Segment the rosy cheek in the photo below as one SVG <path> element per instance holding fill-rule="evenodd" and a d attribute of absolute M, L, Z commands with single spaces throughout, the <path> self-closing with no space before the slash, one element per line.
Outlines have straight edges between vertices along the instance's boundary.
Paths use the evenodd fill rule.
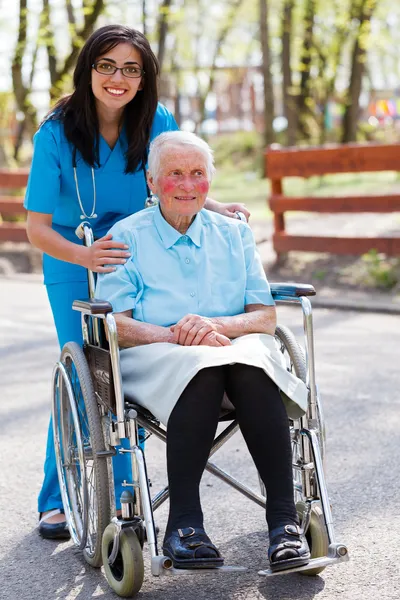
<path fill-rule="evenodd" d="M 209 182 L 206 180 L 202 180 L 198 182 L 197 186 L 196 186 L 198 191 L 202 194 L 204 194 L 208 193 L 209 187 Z"/>
<path fill-rule="evenodd" d="M 173 178 L 167 177 L 162 177 L 164 178 L 160 178 L 159 183 L 162 193 L 166 195 L 170 193 L 174 190 L 176 186 L 176 182 Z"/>

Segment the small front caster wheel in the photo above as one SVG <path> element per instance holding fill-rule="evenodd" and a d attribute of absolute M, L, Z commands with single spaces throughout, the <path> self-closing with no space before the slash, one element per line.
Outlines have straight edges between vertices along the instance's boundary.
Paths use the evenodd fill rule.
<path fill-rule="evenodd" d="M 311 515 L 310 524 L 306 536 L 310 549 L 312 559 L 323 557 L 328 555 L 329 541 L 324 520 L 323 512 L 318 505 L 313 504 L 311 510 Z M 325 567 L 318 567 L 305 570 L 300 572 L 301 575 L 315 576 L 321 573 Z M 297 512 L 301 522 L 303 518 L 306 510 L 306 504 L 301 501 L 296 504 Z"/>
<path fill-rule="evenodd" d="M 138 593 L 142 586 L 144 577 L 144 566 L 141 546 L 137 535 L 135 531 L 131 529 L 125 529 L 120 532 L 120 537 L 119 550 L 116 559 L 112 565 L 109 564 L 108 560 L 112 552 L 115 535 L 117 531 L 115 524 L 110 523 L 105 530 L 102 539 L 102 555 L 105 573 L 108 582 L 112 589 L 121 597 L 131 597 Z"/>

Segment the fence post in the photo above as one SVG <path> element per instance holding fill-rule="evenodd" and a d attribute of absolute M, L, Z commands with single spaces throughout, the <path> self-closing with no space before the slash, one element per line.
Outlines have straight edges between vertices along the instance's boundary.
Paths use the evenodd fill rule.
<path fill-rule="evenodd" d="M 276 262 L 283 262 L 286 257 L 286 253 L 281 253 L 277 251 L 275 243 L 275 235 L 281 235 L 285 233 L 285 224 L 284 213 L 274 212 L 274 224 L 273 243 L 273 247 L 276 254 Z M 283 190 L 282 179 L 271 179 L 271 196 L 280 196 L 283 194 Z"/>

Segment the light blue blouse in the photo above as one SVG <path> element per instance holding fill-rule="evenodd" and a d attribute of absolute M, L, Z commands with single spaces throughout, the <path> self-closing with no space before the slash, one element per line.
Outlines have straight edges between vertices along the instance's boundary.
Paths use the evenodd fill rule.
<path fill-rule="evenodd" d="M 27 210 L 53 215 L 52 227 L 71 242 L 81 243 L 75 235 L 75 229 L 80 223 L 81 211 L 78 202 L 72 164 L 72 146 L 65 137 L 63 125 L 59 119 L 50 119 L 43 124 L 34 137 L 34 150 L 24 205 Z M 118 221 L 144 208 L 147 193 L 143 169 L 129 175 L 124 173 L 126 161 L 127 140 L 124 129 L 113 151 L 101 135 L 99 141 L 99 150 L 100 166 L 94 169 L 97 201 L 95 211 L 98 217 L 90 220 L 96 238 L 102 237 Z M 86 270 L 82 267 L 44 255 L 43 266 L 46 284 L 67 281 L 83 281 L 87 279 Z M 91 169 L 77 152 L 77 179 L 82 203 L 86 214 L 91 215 L 93 203 L 93 187 Z M 150 137 L 151 140 L 164 131 L 179 129 L 173 116 L 163 105 L 159 104 L 154 119 Z"/>
<path fill-rule="evenodd" d="M 250 228 L 246 223 L 204 209 L 199 212 L 184 236 L 165 221 L 158 206 L 146 209 L 119 222 L 111 230 L 113 238 L 123 241 L 129 246 L 131 257 L 124 265 L 118 265 L 113 273 L 98 275 L 96 297 L 111 302 L 115 313 L 132 309 L 135 320 L 162 326 L 170 326 L 189 313 L 210 317 L 236 315 L 244 312 L 244 307 L 249 304 L 275 305 Z"/>

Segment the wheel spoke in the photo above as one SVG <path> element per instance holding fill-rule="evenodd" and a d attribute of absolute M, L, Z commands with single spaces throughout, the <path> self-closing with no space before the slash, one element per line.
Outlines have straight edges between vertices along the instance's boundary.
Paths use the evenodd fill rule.
<path fill-rule="evenodd" d="M 108 522 L 109 516 L 108 471 L 106 461 L 97 458 L 97 452 L 104 450 L 103 430 L 96 398 L 94 394 L 90 372 L 81 348 L 72 342 L 64 346 L 61 356 L 62 369 L 58 378 L 54 377 L 54 402 L 56 427 L 59 432 L 59 456 L 63 486 L 63 498 L 75 543 L 79 544 L 85 539 L 84 555 L 90 564 L 99 567 L 101 562 L 100 547 L 103 532 Z M 99 482 L 100 490 L 96 487 Z M 101 500 L 97 497 L 100 492 Z"/>

